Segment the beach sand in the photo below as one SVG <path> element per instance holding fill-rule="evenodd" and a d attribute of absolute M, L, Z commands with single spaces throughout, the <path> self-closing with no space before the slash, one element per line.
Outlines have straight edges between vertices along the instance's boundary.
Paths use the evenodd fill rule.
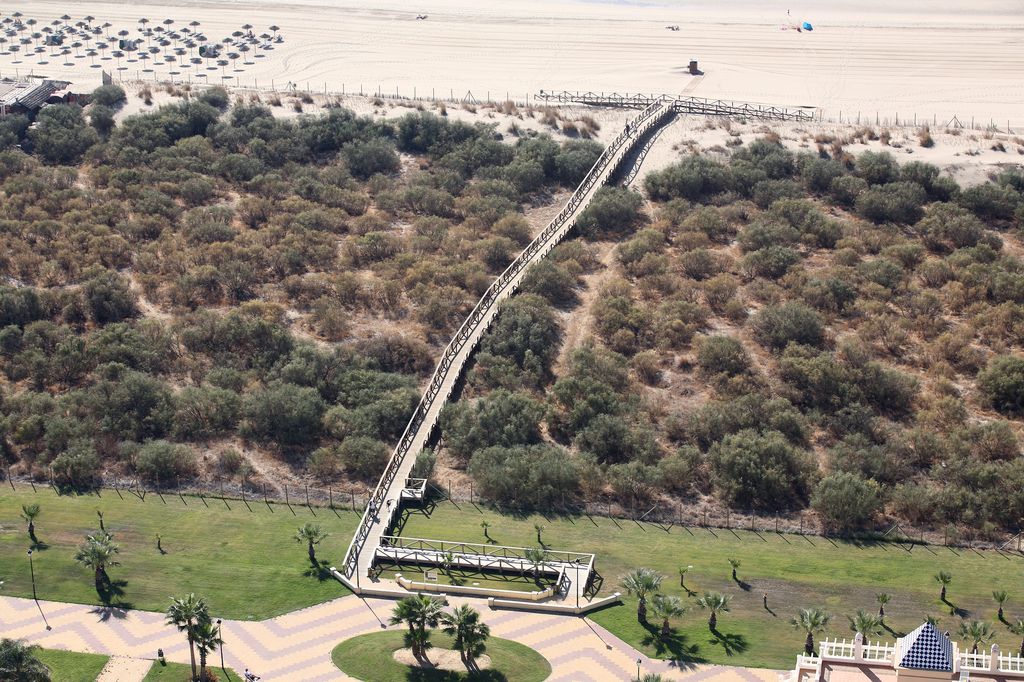
<path fill-rule="evenodd" d="M 1018 0 L 928 1 L 839 0 L 828 3 L 735 0 L 725 1 L 665 0 L 664 4 L 633 5 L 613 2 L 532 1 L 410 0 L 303 0 L 293 3 L 219 1 L 106 3 L 81 0 L 9 0 L 4 11 L 20 11 L 45 23 L 66 12 L 77 19 L 87 14 L 134 32 L 138 18 L 145 15 L 154 25 L 169 17 L 180 27 L 195 19 L 213 40 L 249 22 L 259 32 L 276 23 L 286 40 L 256 64 L 226 68 L 234 85 L 283 88 L 288 83 L 314 91 L 354 91 L 464 97 L 522 100 L 542 89 L 674 93 L 820 109 L 825 118 L 895 118 L 946 122 L 955 115 L 962 121 L 1024 128 L 1024 4 Z M 99 70 L 80 58 L 74 66 L 11 64 L 11 55 L 0 55 L 0 74 L 34 72 L 84 83 L 99 81 Z M 799 33 L 779 28 L 803 20 L 812 21 L 815 31 Z M 155 77 L 124 63 L 126 79 Z M 704 76 L 690 76 L 685 68 L 692 57 L 698 59 Z M 209 72 L 208 81 L 220 83 L 220 70 Z M 105 69 L 113 70 L 113 61 L 102 61 Z"/>

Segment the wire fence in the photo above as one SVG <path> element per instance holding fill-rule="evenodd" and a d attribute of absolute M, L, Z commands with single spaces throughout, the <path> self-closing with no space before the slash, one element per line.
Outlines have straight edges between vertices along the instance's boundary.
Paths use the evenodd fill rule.
<path fill-rule="evenodd" d="M 967 528 L 920 527 L 881 519 L 854 532 L 838 533 L 830 530 L 814 512 L 795 512 L 783 514 L 761 514 L 712 505 L 687 504 L 681 501 L 629 502 L 614 499 L 584 500 L 564 495 L 543 509 L 513 504 L 494 504 L 479 495 L 472 482 L 467 489 L 456 489 L 450 484 L 430 482 L 423 505 L 428 509 L 439 503 L 449 503 L 462 511 L 482 513 L 488 510 L 511 516 L 539 515 L 554 519 L 561 517 L 592 517 L 627 523 L 648 524 L 665 528 L 699 529 L 730 532 L 754 540 L 753 535 L 777 534 L 908 545 L 929 545 L 956 548 L 997 550 L 1024 556 L 1024 532 L 983 532 Z M 239 508 L 254 512 L 252 505 L 278 505 L 333 510 L 363 516 L 372 498 L 372 491 L 357 491 L 350 488 L 301 483 L 269 486 L 252 482 L 222 481 L 212 485 L 202 485 L 192 482 L 156 485 L 137 479 L 97 476 L 91 491 L 141 502 L 166 503 L 168 498 L 184 498 L 242 504 Z M 42 481 L 8 476 L 4 484 L 14 491 L 57 494 L 81 494 L 64 490 L 53 480 Z"/>
<path fill-rule="evenodd" d="M 570 101 L 553 101 L 551 91 L 517 92 L 506 89 L 481 89 L 427 86 L 428 87 L 355 83 L 342 85 L 340 90 L 326 83 L 300 82 L 253 78 L 251 83 L 236 78 L 220 83 L 206 82 L 210 79 L 170 79 L 155 73 L 148 79 L 140 71 L 133 77 L 125 73 L 112 74 L 114 80 L 125 85 L 190 86 L 222 86 L 231 90 L 299 96 L 303 94 L 321 95 L 327 98 L 373 97 L 381 100 L 439 102 L 460 105 L 498 106 L 509 102 L 519 107 L 566 106 Z M 808 115 L 800 120 L 808 123 L 871 126 L 890 128 L 918 129 L 926 125 L 934 129 L 949 129 L 1012 134 L 1024 127 L 1024 122 L 1003 121 L 991 116 L 961 115 L 957 112 L 922 112 L 829 110 L 823 107 L 805 107 Z M 626 106 L 631 98 L 629 94 L 602 93 L 608 100 L 608 106 Z M 770 105 L 749 104 L 754 107 L 775 108 Z M 637 96 L 649 100 L 658 95 Z M 720 111 L 716 117 L 730 117 Z M 617 105 L 613 103 L 615 98 L 624 101 Z M 735 113 L 732 117 L 740 117 L 743 113 Z M 689 99 L 683 95 L 677 95 L 682 99 Z"/>

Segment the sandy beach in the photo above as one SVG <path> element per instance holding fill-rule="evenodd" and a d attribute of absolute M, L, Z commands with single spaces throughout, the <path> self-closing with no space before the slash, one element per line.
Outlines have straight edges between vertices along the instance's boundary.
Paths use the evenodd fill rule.
<path fill-rule="evenodd" d="M 315 91 L 357 91 L 464 97 L 521 99 L 542 89 L 685 93 L 697 96 L 819 108 L 826 118 L 874 117 L 947 121 L 952 117 L 1024 128 L 1024 3 L 1003 0 L 882 2 L 841 0 L 827 4 L 778 2 L 666 0 L 663 4 L 629 4 L 613 2 L 424 0 L 417 2 L 350 0 L 304 0 L 292 3 L 230 1 L 105 3 L 82 0 L 15 0 L 4 7 L 47 22 L 66 12 L 74 17 L 89 14 L 118 28 L 135 29 L 141 15 L 156 23 L 170 17 L 180 27 L 195 19 L 210 36 L 228 34 L 245 22 L 259 30 L 276 23 L 286 40 L 254 64 L 227 67 L 228 84 L 283 88 L 289 83 Z M 0 56 L 0 75 L 29 71 L 85 82 L 99 80 L 99 69 L 83 58 L 69 68 L 58 64 L 12 66 L 9 55 Z M 155 75 L 126 64 L 121 78 L 153 80 Z M 813 33 L 780 29 L 804 20 L 814 23 Z M 690 58 L 697 58 L 705 75 L 692 77 L 685 69 Z M 221 70 L 207 75 L 208 82 L 221 82 Z M 191 80 L 195 73 L 182 73 L 177 79 Z"/>

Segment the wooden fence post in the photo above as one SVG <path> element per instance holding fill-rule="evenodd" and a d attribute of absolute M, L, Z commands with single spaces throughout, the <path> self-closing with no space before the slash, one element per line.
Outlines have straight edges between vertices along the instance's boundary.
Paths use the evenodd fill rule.
<path fill-rule="evenodd" d="M 289 497 L 288 488 L 287 484 L 284 484 L 284 489 L 286 500 L 286 505 L 290 506 L 290 502 Z"/>

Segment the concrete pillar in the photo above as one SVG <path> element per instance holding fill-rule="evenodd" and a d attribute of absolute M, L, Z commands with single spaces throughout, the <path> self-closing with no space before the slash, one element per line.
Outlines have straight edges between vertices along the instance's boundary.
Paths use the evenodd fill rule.
<path fill-rule="evenodd" d="M 863 648 L 864 640 L 863 633 L 858 632 L 855 637 L 854 644 L 854 660 L 859 661 L 863 660 Z"/>
<path fill-rule="evenodd" d="M 990 657 L 989 670 L 994 673 L 998 671 L 999 665 L 1000 648 L 998 644 L 992 643 L 990 651 Z"/>

